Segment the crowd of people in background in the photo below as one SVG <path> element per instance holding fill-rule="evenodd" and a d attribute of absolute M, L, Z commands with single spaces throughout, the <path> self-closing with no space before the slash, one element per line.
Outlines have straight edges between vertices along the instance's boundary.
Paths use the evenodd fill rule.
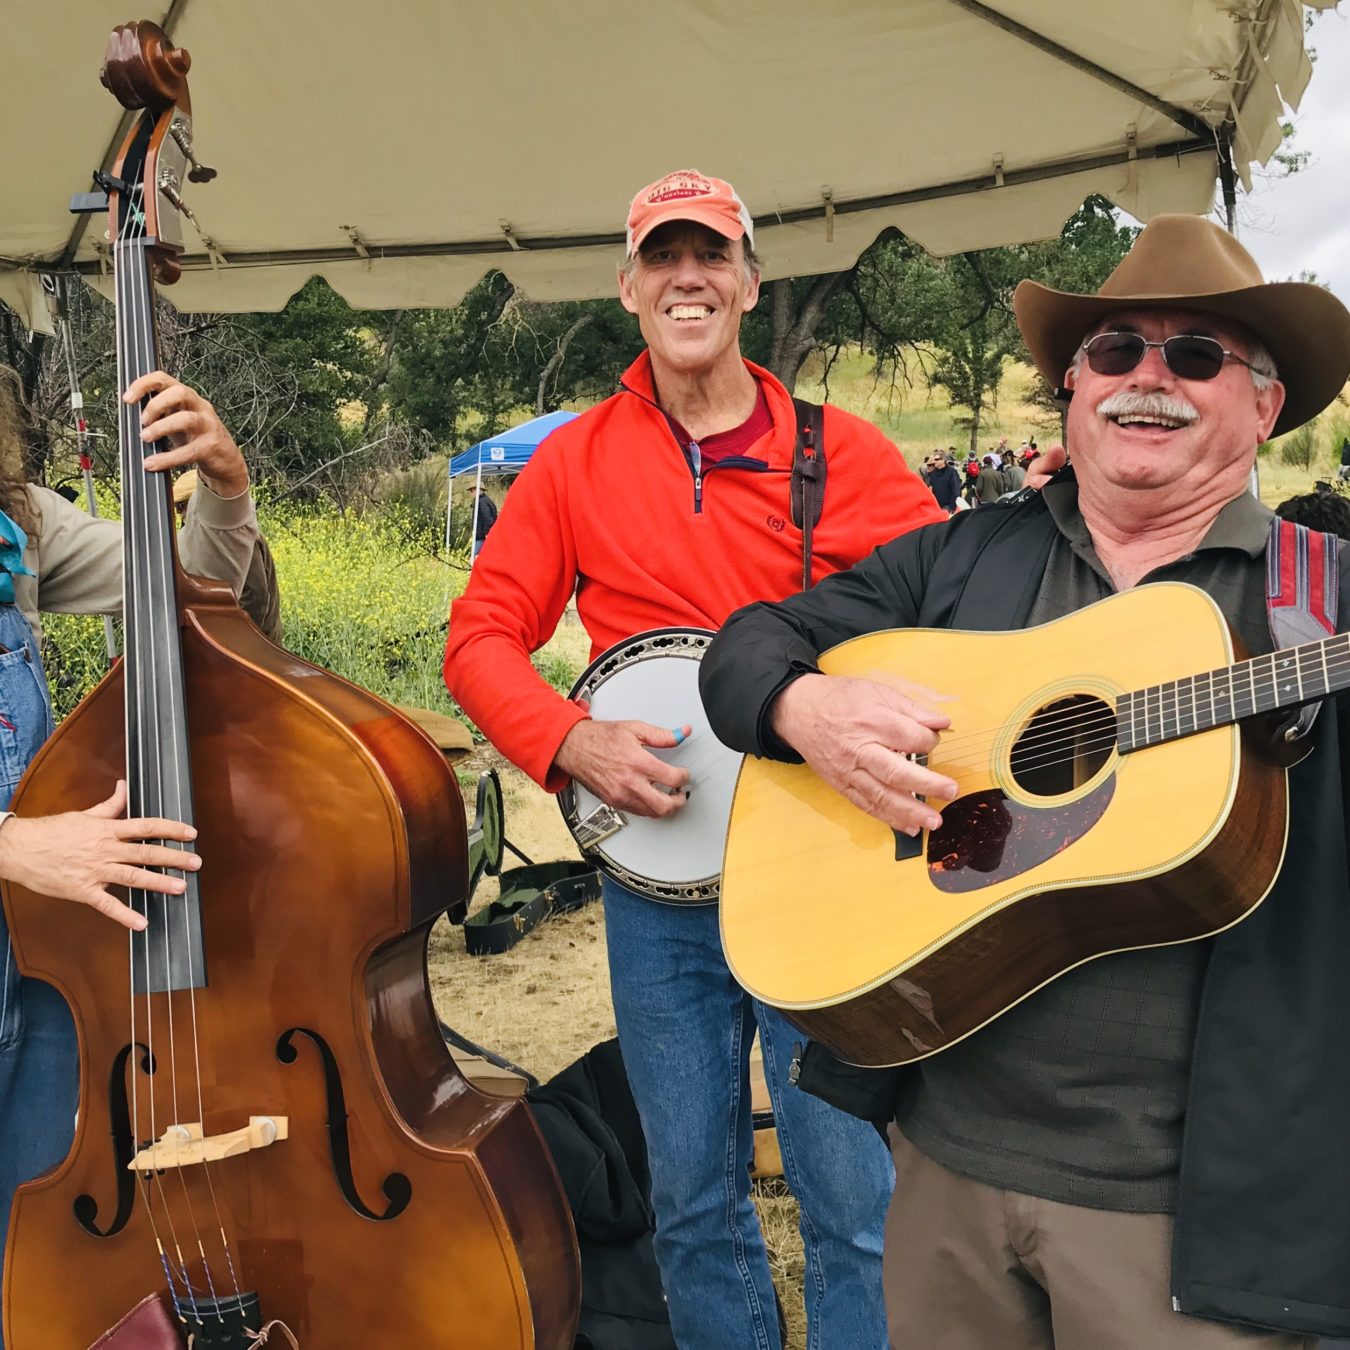
<path fill-rule="evenodd" d="M 981 458 L 972 450 L 961 468 L 955 446 L 936 448 L 919 467 L 919 475 L 929 487 L 939 504 L 948 514 L 992 503 L 1023 488 L 1027 469 L 1040 453 L 1034 438 L 1023 441 L 1019 449 L 1013 450 L 1009 445 L 1007 436 L 1002 436 L 997 446 L 989 448 Z"/>

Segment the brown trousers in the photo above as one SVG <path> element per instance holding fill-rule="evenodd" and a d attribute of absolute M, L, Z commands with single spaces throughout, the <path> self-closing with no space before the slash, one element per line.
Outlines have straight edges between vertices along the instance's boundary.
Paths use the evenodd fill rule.
<path fill-rule="evenodd" d="M 1313 1350 L 1315 1339 L 1245 1329 L 1173 1312 L 1169 1284 L 1172 1221 L 1169 1215 L 1121 1213 L 1062 1204 L 992 1187 L 959 1176 L 926 1157 L 892 1127 L 891 1140 L 898 1178 L 886 1225 L 884 1261 L 885 1294 L 892 1350 Z"/>

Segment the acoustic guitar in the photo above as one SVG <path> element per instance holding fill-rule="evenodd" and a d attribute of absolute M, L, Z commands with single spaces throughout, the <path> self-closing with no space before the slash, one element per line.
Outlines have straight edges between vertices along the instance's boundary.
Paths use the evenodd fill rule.
<path fill-rule="evenodd" d="M 735 788 L 722 881 L 721 933 L 729 963 L 741 984 L 848 1062 L 872 1066 L 900 1065 L 945 1050 L 1065 971 L 1106 953 L 1201 939 L 1242 921 L 1267 895 L 1280 869 L 1287 833 L 1287 777 L 1266 728 L 1251 719 L 1350 687 L 1350 635 L 1235 662 L 1234 638 L 1214 601 L 1193 586 L 1161 582 L 1131 590 L 1041 627 L 1002 634 L 920 629 L 878 632 L 843 643 L 820 657 L 824 673 L 879 679 L 902 675 L 954 697 L 941 707 L 952 719 L 926 763 L 958 783 L 958 796 L 941 810 L 942 828 L 912 839 L 854 806 L 806 767 L 747 757 Z"/>

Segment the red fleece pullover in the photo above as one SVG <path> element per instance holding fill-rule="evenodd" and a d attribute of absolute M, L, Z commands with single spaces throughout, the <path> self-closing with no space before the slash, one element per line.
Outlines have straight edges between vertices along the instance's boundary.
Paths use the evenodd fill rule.
<path fill-rule="evenodd" d="M 796 417 L 787 389 L 767 371 L 746 363 L 765 391 L 774 425 L 744 456 L 710 466 L 698 481 L 689 456 L 656 403 L 649 357 L 645 351 L 625 374 L 620 392 L 547 436 L 508 493 L 497 522 L 476 561 L 466 591 L 453 603 L 444 669 L 447 686 L 471 719 L 504 755 L 551 792 L 568 781 L 552 764 L 559 745 L 585 711 L 558 694 L 534 671 L 529 655 L 550 639 L 575 588 L 578 613 L 592 642 L 592 657 L 639 632 L 673 625 L 718 629 L 732 611 L 755 600 L 779 600 L 801 589 L 802 538 L 790 515 L 790 480 Z M 827 479 L 822 518 L 812 537 L 816 579 L 847 567 L 899 533 L 946 518 L 925 485 L 907 466 L 897 448 L 872 423 L 827 405 L 823 429 Z"/>

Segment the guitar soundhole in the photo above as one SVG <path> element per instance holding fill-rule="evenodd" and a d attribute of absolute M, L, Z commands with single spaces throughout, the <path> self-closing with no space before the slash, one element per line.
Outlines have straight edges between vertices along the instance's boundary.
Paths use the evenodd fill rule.
<path fill-rule="evenodd" d="M 1080 694 L 1050 702 L 1035 713 L 1012 747 L 1010 767 L 1013 779 L 1026 794 L 1038 796 L 1056 796 L 1073 791 L 1092 779 L 1108 761 L 1116 745 L 1116 714 L 1101 698 Z"/>

